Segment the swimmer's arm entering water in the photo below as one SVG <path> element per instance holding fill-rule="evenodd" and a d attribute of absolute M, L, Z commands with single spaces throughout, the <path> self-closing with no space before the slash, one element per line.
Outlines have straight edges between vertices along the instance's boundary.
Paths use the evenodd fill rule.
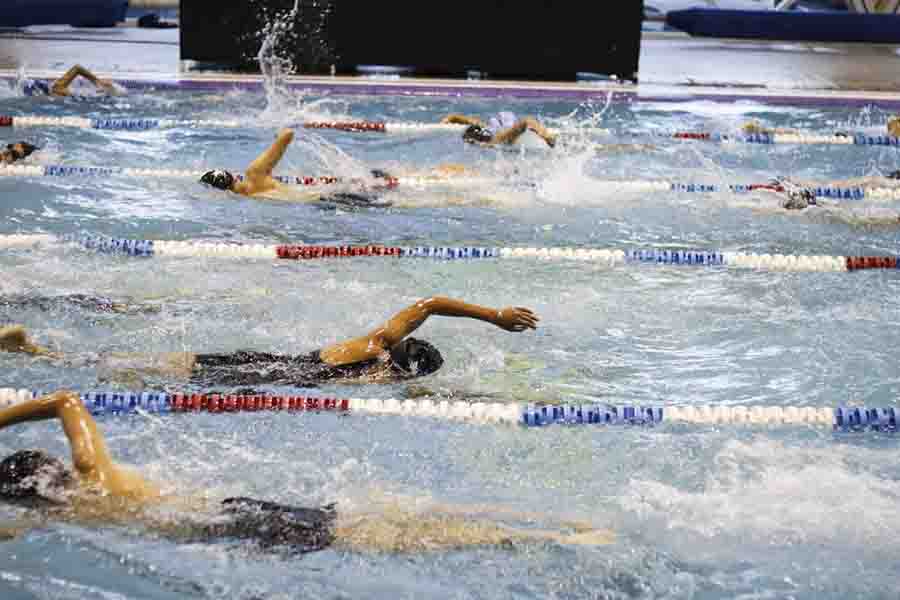
<path fill-rule="evenodd" d="M 97 485 L 105 491 L 116 496 L 145 497 L 156 494 L 154 488 L 136 474 L 124 471 L 114 463 L 107 449 L 104 438 L 98 429 L 95 421 L 76 393 L 62 391 L 0 409 L 0 429 L 27 422 L 47 420 L 58 418 L 68 439 L 72 455 L 73 466 L 85 481 Z"/>
<path fill-rule="evenodd" d="M 17 539 L 39 524 L 25 521 L 17 521 L 13 522 L 0 522 L 0 543 Z"/>
<path fill-rule="evenodd" d="M 392 348 L 417 329 L 431 316 L 443 316 L 473 318 L 491 323 L 510 332 L 520 332 L 530 329 L 535 329 L 539 318 L 529 309 L 521 307 L 507 307 L 498 309 L 467 303 L 459 300 L 443 297 L 432 297 L 421 300 L 397 313 L 385 323 L 367 335 L 327 347 L 320 352 L 321 360 L 333 365 L 342 365 L 376 358 L 382 353 Z"/>
<path fill-rule="evenodd" d="M 54 82 L 51 88 L 51 94 L 59 96 L 66 96 L 70 95 L 70 87 L 76 78 L 80 76 L 88 80 L 97 87 L 109 93 L 113 93 L 115 89 L 112 83 L 101 79 L 97 77 L 91 72 L 80 65 L 76 64 L 71 68 L 61 77 Z"/>
<path fill-rule="evenodd" d="M 245 174 L 246 179 L 242 182 L 235 182 L 233 189 L 236 193 L 248 195 L 266 191 L 276 188 L 277 184 L 271 176 L 273 170 L 283 157 L 294 136 L 293 130 L 285 128 L 279 131 L 273 144 L 257 157 L 247 168 Z"/>

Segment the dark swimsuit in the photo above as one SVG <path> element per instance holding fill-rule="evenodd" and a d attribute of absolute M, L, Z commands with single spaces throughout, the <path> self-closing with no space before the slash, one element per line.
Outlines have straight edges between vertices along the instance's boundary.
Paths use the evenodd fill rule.
<path fill-rule="evenodd" d="M 374 359 L 345 365 L 336 366 L 325 363 L 321 358 L 319 351 L 294 356 L 250 351 L 239 351 L 234 353 L 218 354 L 197 354 L 192 379 L 205 385 L 218 385 L 235 386 L 269 384 L 311 387 L 330 380 L 343 379 L 357 379 L 366 375 L 378 361 Z"/>
<path fill-rule="evenodd" d="M 256 541 L 262 548 L 283 547 L 291 552 L 304 553 L 317 551 L 327 548 L 335 541 L 334 524 L 336 517 L 336 511 L 333 504 L 318 508 L 296 507 L 243 497 L 225 499 L 222 504 L 224 514 L 227 518 L 221 522 L 204 525 L 201 536 L 207 540 L 230 538 Z"/>

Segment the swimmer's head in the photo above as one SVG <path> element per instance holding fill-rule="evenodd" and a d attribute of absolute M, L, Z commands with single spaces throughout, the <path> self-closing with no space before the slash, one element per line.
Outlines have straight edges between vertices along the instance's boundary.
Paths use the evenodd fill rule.
<path fill-rule="evenodd" d="M 474 124 L 467 127 L 462 136 L 464 141 L 468 143 L 489 143 L 493 138 L 492 132 L 481 125 Z"/>
<path fill-rule="evenodd" d="M 7 150 L 13 153 L 17 160 L 20 160 L 26 158 L 39 148 L 25 141 L 21 141 L 14 144 L 7 144 Z"/>
<path fill-rule="evenodd" d="M 816 204 L 815 194 L 810 189 L 795 189 L 797 190 L 792 190 L 787 193 L 781 204 L 782 208 L 789 210 L 802 210 L 810 206 Z"/>
<path fill-rule="evenodd" d="M 223 170 L 214 170 L 206 172 L 201 178 L 200 181 L 215 188 L 226 191 L 230 191 L 234 183 L 235 179 L 233 175 L 227 171 Z"/>
<path fill-rule="evenodd" d="M 22 141 L 14 144 L 7 144 L 6 148 L 0 152 L 0 162 L 12 163 L 25 158 L 32 154 L 34 151 L 40 149 L 35 146 L 26 142 Z"/>
<path fill-rule="evenodd" d="M 23 85 L 23 93 L 27 96 L 39 96 L 44 95 L 48 96 L 51 95 L 51 89 L 49 84 L 43 81 L 29 80 Z"/>
<path fill-rule="evenodd" d="M 890 179 L 900 179 L 900 170 L 895 170 L 887 175 L 886 177 Z"/>
<path fill-rule="evenodd" d="M 895 115 L 890 118 L 887 123 L 887 129 L 888 135 L 895 137 L 900 137 L 900 116 Z"/>
<path fill-rule="evenodd" d="M 440 352 L 428 342 L 415 338 L 409 337 L 393 347 L 390 352 L 392 368 L 405 376 L 419 377 L 428 375 L 440 369 L 444 361 Z"/>
<path fill-rule="evenodd" d="M 0 463 L 0 498 L 4 501 L 30 505 L 39 504 L 58 504 L 64 502 L 65 492 L 74 485 L 75 479 L 69 469 L 59 460 L 40 450 L 23 450 L 10 455 Z"/>

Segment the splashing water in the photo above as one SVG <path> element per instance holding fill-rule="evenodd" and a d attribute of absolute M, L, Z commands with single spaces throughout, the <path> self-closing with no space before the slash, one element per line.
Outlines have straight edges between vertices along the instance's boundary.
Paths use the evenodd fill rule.
<path fill-rule="evenodd" d="M 303 100 L 295 97 L 289 92 L 284 77 L 295 69 L 293 62 L 283 50 L 285 45 L 296 35 L 290 26 L 296 21 L 299 10 L 299 0 L 295 0 L 294 7 L 286 13 L 276 16 L 266 24 L 262 32 L 263 36 L 263 41 L 257 57 L 263 77 L 266 100 L 266 108 L 263 112 L 263 116 L 282 113 L 284 109 Z"/>

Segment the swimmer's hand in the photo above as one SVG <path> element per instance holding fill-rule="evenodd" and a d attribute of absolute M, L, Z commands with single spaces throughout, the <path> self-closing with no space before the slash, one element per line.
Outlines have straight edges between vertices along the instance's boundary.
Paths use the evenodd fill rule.
<path fill-rule="evenodd" d="M 33 524 L 22 521 L 15 521 L 17 522 L 0 523 L 0 542 L 12 541 L 27 533 L 33 526 Z"/>
<path fill-rule="evenodd" d="M 0 350 L 13 353 L 22 353 L 51 358 L 61 358 L 60 355 L 34 343 L 29 337 L 25 328 L 20 325 L 12 325 L 10 326 L 0 327 Z"/>
<path fill-rule="evenodd" d="M 512 332 L 521 332 L 530 329 L 535 329 L 539 318 L 529 309 L 522 307 L 505 307 L 497 312 L 494 324 L 503 329 Z"/>
<path fill-rule="evenodd" d="M 444 124 L 473 125 L 483 125 L 483 123 L 480 119 L 460 114 L 451 114 L 442 118 L 439 123 Z"/>

